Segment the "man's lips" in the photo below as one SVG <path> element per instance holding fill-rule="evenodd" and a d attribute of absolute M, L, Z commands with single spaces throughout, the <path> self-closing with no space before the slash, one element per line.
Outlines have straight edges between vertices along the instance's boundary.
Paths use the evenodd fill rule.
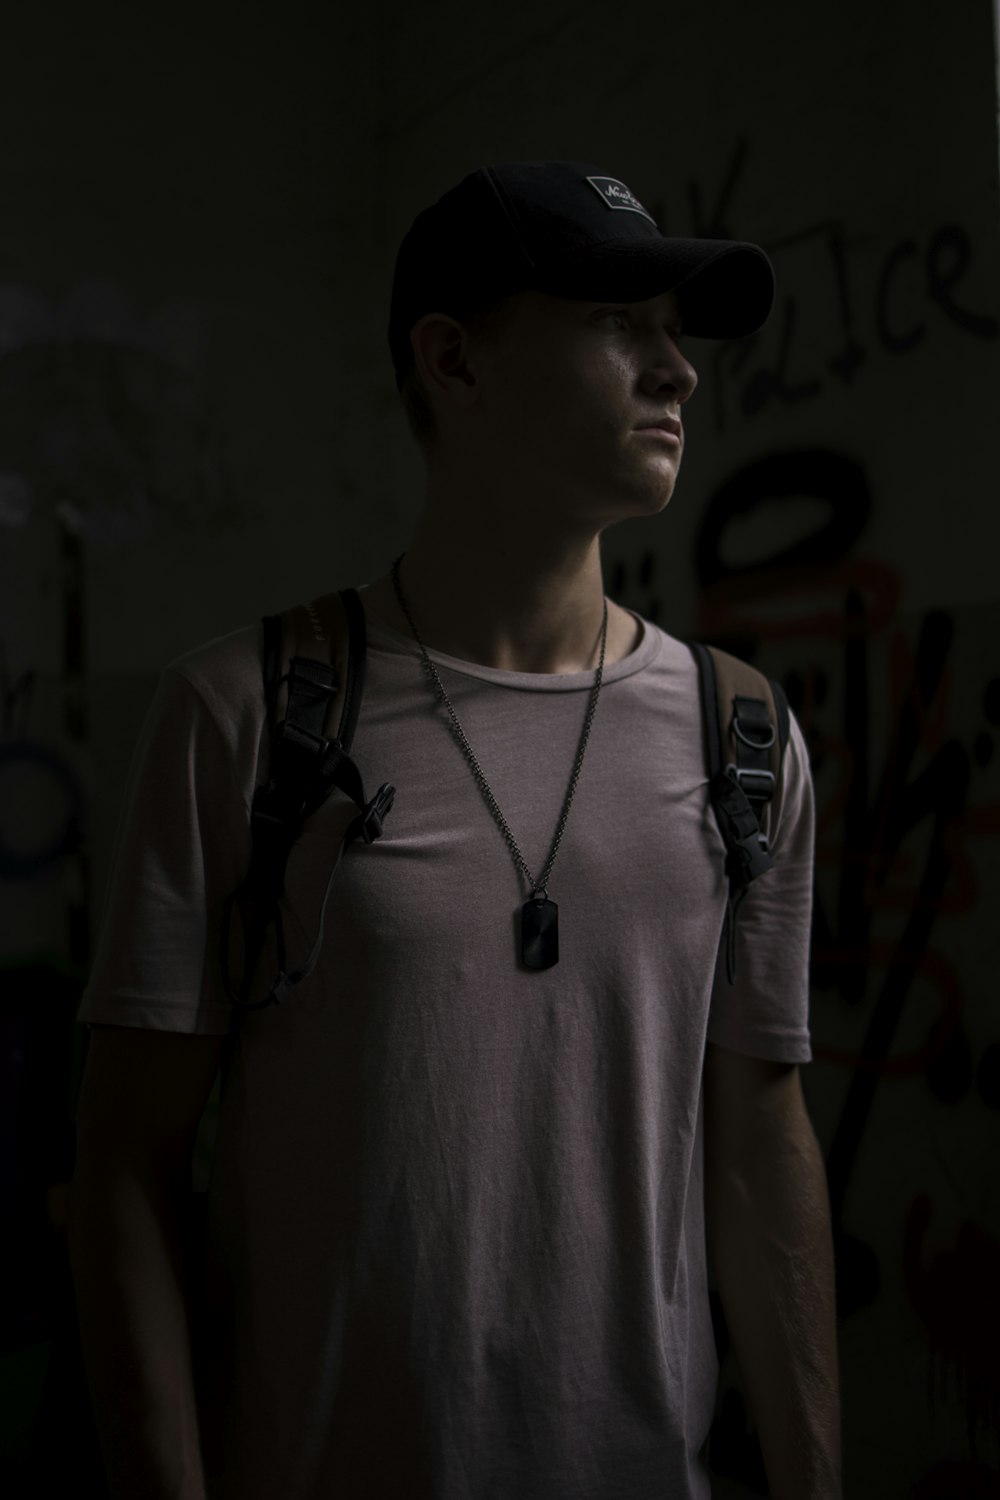
<path fill-rule="evenodd" d="M 674 443 L 679 444 L 681 440 L 681 425 L 679 421 L 669 418 L 664 418 L 655 423 L 643 425 L 637 430 L 654 434 Z"/>

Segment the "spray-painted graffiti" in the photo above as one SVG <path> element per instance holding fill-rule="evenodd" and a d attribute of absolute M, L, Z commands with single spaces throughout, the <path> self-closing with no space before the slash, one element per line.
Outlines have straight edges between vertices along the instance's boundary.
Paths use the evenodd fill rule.
<path fill-rule="evenodd" d="M 829 394 L 829 375 L 850 386 L 867 361 L 872 344 L 892 356 L 914 351 L 927 336 L 929 317 L 940 316 L 973 338 L 995 340 L 1000 334 L 998 319 L 961 301 L 961 284 L 973 264 L 974 244 L 964 227 L 948 223 L 934 230 L 923 244 L 909 238 L 891 247 L 875 274 L 876 285 L 865 287 L 869 329 L 867 345 L 859 335 L 851 266 L 842 225 L 824 223 L 766 248 L 780 263 L 794 250 L 800 254 L 820 252 L 827 279 L 832 280 L 839 314 L 839 329 L 829 336 L 821 368 L 817 367 L 817 339 L 803 337 L 803 310 L 795 294 L 779 295 L 777 312 L 766 333 L 755 338 L 719 346 L 715 354 L 716 426 L 724 430 L 735 412 L 750 419 L 775 402 L 790 406 Z M 808 347 L 810 363 L 803 368 L 800 364 L 802 346 Z"/>
<path fill-rule="evenodd" d="M 0 879 L 25 879 L 38 875 L 78 848 L 84 812 L 83 789 L 73 768 L 59 752 L 47 746 L 23 741 L 0 742 L 0 804 L 6 811 L 0 822 Z M 8 825 L 16 821 L 17 835 Z"/>
<path fill-rule="evenodd" d="M 49 1336 L 58 1313 L 54 1300 L 64 1253 L 61 1235 L 54 1224 L 49 1189 L 67 1180 L 72 1169 L 73 1139 L 70 1087 L 74 1048 L 74 1020 L 80 993 L 79 976 L 53 958 L 5 964 L 0 1005 L 0 1245 L 0 1353 Z"/>
<path fill-rule="evenodd" d="M 876 352 L 900 357 L 917 349 L 927 337 L 933 320 L 942 320 L 975 340 L 996 340 L 1000 335 L 1000 319 L 975 304 L 965 285 L 976 264 L 976 245 L 966 226 L 946 222 L 919 236 L 905 235 L 870 260 L 868 245 L 855 246 L 843 220 L 831 219 L 801 227 L 768 241 L 765 247 L 776 267 L 778 290 L 776 307 L 765 330 L 755 337 L 717 345 L 713 360 L 715 421 L 721 432 L 737 417 L 751 419 L 775 403 L 791 408 L 830 394 L 831 383 L 851 386 Z M 738 196 L 746 184 L 750 145 L 745 138 L 736 144 L 725 178 L 711 203 L 698 183 L 689 185 L 689 232 L 701 237 L 742 238 L 733 227 Z M 666 212 L 662 202 L 653 199 L 653 214 L 665 225 Z M 837 309 L 834 318 L 820 325 L 817 320 L 828 305 Z M 793 290 L 804 285 L 810 288 L 808 304 Z"/>
<path fill-rule="evenodd" d="M 961 735 L 951 724 L 957 622 L 940 609 L 904 622 L 900 616 L 901 581 L 895 568 L 862 550 L 874 501 L 863 463 L 842 453 L 810 449 L 772 455 L 751 464 L 720 485 L 705 508 L 695 541 L 695 563 L 701 595 L 695 633 L 782 677 L 809 744 L 817 795 L 816 891 L 813 932 L 814 1056 L 850 1078 L 826 1157 L 835 1231 L 839 1315 L 847 1317 L 874 1301 L 882 1283 L 884 1254 L 845 1230 L 845 1199 L 860 1165 L 877 1093 L 888 1078 L 923 1077 L 934 1103 L 951 1105 L 970 1096 L 988 1111 L 1000 1105 L 1000 1041 L 990 1040 L 977 1064 L 967 1025 L 977 977 L 948 949 L 949 924 L 982 911 L 983 893 L 971 851 L 974 840 L 1000 839 L 1000 802 L 974 800 L 973 769 L 991 764 L 994 740 L 978 725 Z M 927 1335 L 931 1416 L 949 1398 L 965 1405 L 971 1455 L 965 1477 L 980 1472 L 975 1440 L 980 1427 L 1000 1435 L 1000 1373 L 986 1351 L 1000 1338 L 1000 1306 L 996 1294 L 1000 1241 L 970 1219 L 950 1249 L 925 1266 L 924 1241 L 936 1211 L 930 1195 L 918 1194 L 900 1231 L 903 1282 Z M 749 523 L 763 506 L 798 505 L 804 496 L 811 501 L 812 529 L 760 553 L 753 562 L 726 562 L 728 529 Z M 633 576 L 623 563 L 611 570 L 611 588 L 632 596 L 656 585 L 656 558 L 648 553 Z M 863 1016 L 860 1045 L 841 1047 L 824 1036 L 823 1016 L 835 1013 Z M 986 665 L 981 709 L 989 725 L 1000 723 L 1000 678 Z M 746 1447 L 746 1412 L 729 1404 L 728 1462 Z M 749 1484 L 757 1473 L 757 1457 L 731 1471 Z M 912 1040 L 915 1007 L 922 1018 L 923 1038 Z M 932 1381 L 933 1368 L 955 1378 Z"/>
<path fill-rule="evenodd" d="M 38 891 L 59 876 L 69 860 L 77 875 L 70 883 L 65 944 L 47 943 L 44 952 L 23 952 L 24 937 L 8 933 L 3 962 L 3 984 L 0 999 L 0 1097 L 3 1101 L 3 1152 L 0 1158 L 0 1217 L 9 1273 L 2 1285 L 18 1285 L 18 1298 L 4 1301 L 0 1323 L 0 1346 L 45 1334 L 52 1321 L 52 1283 L 61 1250 L 55 1228 L 51 1190 L 68 1179 L 73 1164 L 70 1085 L 74 1047 L 74 1020 L 86 957 L 86 795 L 79 775 L 64 747 L 31 733 L 31 711 L 38 680 L 31 668 L 13 675 L 4 643 L 0 644 L 0 883 Z M 68 746 L 83 727 L 78 711 L 62 715 Z"/>
<path fill-rule="evenodd" d="M 103 282 L 82 282 L 59 307 L 51 307 L 22 286 L 0 286 L 0 526 L 25 526 L 40 506 L 51 511 L 65 528 L 103 544 L 125 544 L 150 528 L 154 515 L 216 531 L 234 522 L 237 512 L 204 384 L 203 335 L 197 310 L 179 301 L 140 317 L 118 289 Z"/>
<path fill-rule="evenodd" d="M 836 1236 L 839 1307 L 844 1318 L 877 1298 L 886 1254 L 845 1231 L 848 1187 L 857 1178 L 875 1102 L 888 1080 L 922 1079 L 933 1107 L 965 1105 L 989 1120 L 1000 1107 L 1000 1040 L 982 1036 L 983 1000 L 996 983 L 955 933 L 982 930 L 985 894 L 975 852 L 1000 837 L 1000 800 L 978 793 L 1000 723 L 1000 682 L 995 655 L 976 663 L 980 711 L 955 718 L 956 687 L 971 665 L 959 652 L 960 617 L 938 608 L 904 620 L 900 569 L 863 546 L 875 505 L 863 464 L 852 455 L 811 449 L 773 454 L 747 466 L 718 489 L 703 515 L 694 550 L 702 602 L 694 630 L 783 677 L 809 742 L 819 799 L 812 983 L 820 1014 L 859 1017 L 851 1047 L 814 1031 L 814 1055 L 850 1080 L 829 1143 L 827 1164 Z M 980 343 L 1000 338 L 996 309 L 982 305 L 982 247 L 954 216 L 879 243 L 853 235 L 838 217 L 793 229 L 766 244 L 778 272 L 778 301 L 767 329 L 755 338 L 718 346 L 710 374 L 719 431 L 779 408 L 790 416 L 836 391 L 860 385 L 868 371 L 923 350 L 940 330 Z M 917 1190 L 899 1226 L 900 1276 L 927 1339 L 929 1421 L 957 1401 L 965 1411 L 969 1454 L 932 1464 L 912 1492 L 923 1500 L 996 1492 L 997 1466 L 976 1455 L 981 1431 L 1000 1441 L 1000 1377 L 992 1352 L 1000 1342 L 1000 1239 L 967 1214 L 950 1243 L 932 1252 L 927 1240 L 945 1215 L 935 1194 Z M 691 185 L 689 233 L 734 238 L 737 196 L 747 184 L 748 144 L 740 141 L 716 195 Z M 759 1460 L 738 1403 L 724 1410 L 739 1474 L 764 1488 Z M 732 540 L 740 529 L 766 539 L 776 528 L 762 524 L 766 507 L 788 511 L 783 540 L 747 561 Z M 635 579 L 655 612 L 654 557 L 646 556 Z"/>
<path fill-rule="evenodd" d="M 699 632 L 754 654 L 768 642 L 795 640 L 835 642 L 841 654 L 842 728 L 836 735 L 822 729 L 821 703 L 829 699 L 829 669 L 791 674 L 788 684 L 802 722 L 811 734 L 813 765 L 819 779 L 831 761 L 838 767 L 817 826 L 817 862 L 839 872 L 834 911 L 818 902 L 814 938 L 814 977 L 821 988 L 833 983 L 847 1003 L 860 1003 L 875 963 L 890 971 L 866 1045 L 850 1059 L 863 1072 L 925 1070 L 935 1054 L 921 1052 L 889 1062 L 889 1048 L 906 990 L 919 969 L 941 992 L 944 1029 L 936 1041 L 942 1051 L 954 1022 L 955 981 L 944 960 L 931 956 L 932 917 L 956 916 L 972 911 L 980 894 L 964 846 L 972 835 L 996 836 L 998 808 L 968 806 L 973 752 L 947 733 L 948 671 L 954 633 L 952 620 L 940 610 L 926 613 L 913 643 L 896 624 L 900 582 L 893 568 L 853 550 L 870 511 L 870 498 L 862 467 L 838 454 L 811 451 L 777 456 L 752 465 L 717 491 L 705 513 L 695 554 L 703 594 Z M 754 566 L 732 569 L 720 561 L 728 523 L 761 501 L 804 494 L 835 502 L 822 529 Z M 881 767 L 871 764 L 873 656 L 884 647 L 888 680 L 883 712 L 888 733 Z M 882 912 L 903 912 L 909 922 L 892 948 L 879 943 L 874 928 Z M 916 830 L 924 829 L 923 861 L 916 865 L 908 844 Z M 807 605 L 772 616 L 775 599 L 809 600 Z"/>
<path fill-rule="evenodd" d="M 957 1400 L 966 1413 L 968 1446 L 974 1458 L 977 1454 L 980 1425 L 995 1435 L 1000 1429 L 1000 1384 L 996 1369 L 996 1340 L 1000 1279 L 1000 1243 L 970 1220 L 962 1224 L 953 1246 L 934 1255 L 928 1262 L 925 1245 L 935 1213 L 931 1196 L 919 1193 L 911 1203 L 903 1238 L 903 1271 L 905 1290 L 924 1327 L 932 1357 L 928 1386 L 930 1413 Z"/>
<path fill-rule="evenodd" d="M 178 302 L 141 318 L 114 287 L 86 282 L 55 308 L 19 287 L 0 287 L 0 521 L 17 547 L 39 521 L 47 548 L 56 540 L 61 661 L 44 682 L 51 693 L 44 730 L 32 732 L 30 719 L 36 676 L 30 669 L 13 670 L 0 655 L 0 880 L 16 893 L 36 938 L 27 945 L 15 922 L 4 927 L 4 981 L 0 1003 L 0 1077 L 5 1149 L 0 1156 L 0 1223 L 4 1253 L 0 1287 L 18 1291 L 0 1302 L 0 1348 L 21 1350 L 27 1359 L 46 1347 L 51 1394 L 39 1402 L 62 1430 L 80 1405 L 83 1388 L 64 1236 L 74 1149 L 73 1112 L 87 1038 L 74 1020 L 90 959 L 91 859 L 86 826 L 87 800 L 80 771 L 90 745 L 86 596 L 88 547 L 121 546 L 163 523 L 203 535 L 229 528 L 239 515 L 207 391 L 201 314 Z M 55 897 L 59 933 L 38 934 Z M 22 569 L 11 565 L 11 599 L 26 582 Z M 80 1440 L 97 1472 L 91 1431 Z M 198 1168 L 205 1177 L 204 1150 L 199 1150 Z"/>
<path fill-rule="evenodd" d="M 5 740 L 9 738 L 25 738 L 36 679 L 36 673 L 30 669 L 23 671 L 16 679 L 12 676 L 8 663 L 5 643 L 0 640 L 0 735 Z"/>
<path fill-rule="evenodd" d="M 52 746 L 28 738 L 27 730 L 36 675 L 29 669 L 15 679 L 10 675 L 4 643 L 0 640 L 0 879 L 21 880 L 35 877 L 79 847 L 85 804 L 84 790 L 76 772 L 66 756 Z"/>

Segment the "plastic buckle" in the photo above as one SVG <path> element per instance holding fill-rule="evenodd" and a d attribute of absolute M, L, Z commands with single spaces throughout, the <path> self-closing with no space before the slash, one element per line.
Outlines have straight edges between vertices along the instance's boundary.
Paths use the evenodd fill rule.
<path fill-rule="evenodd" d="M 319 735 L 300 725 L 292 723 L 286 719 L 279 724 L 276 730 L 274 740 L 274 751 L 276 755 L 282 746 L 290 747 L 295 751 L 308 751 L 317 762 L 321 760 L 330 742 L 325 736 Z"/>
<path fill-rule="evenodd" d="M 313 659 L 295 656 L 291 659 L 287 679 L 289 685 L 304 685 L 319 694 L 334 696 L 339 692 L 339 684 L 335 670 L 330 664 Z"/>
<path fill-rule="evenodd" d="M 382 785 L 361 816 L 360 834 L 366 844 L 370 844 L 382 836 L 384 819 L 393 805 L 395 794 L 395 787 L 388 783 Z"/>
<path fill-rule="evenodd" d="M 743 768 L 730 764 L 726 769 L 728 774 L 734 779 L 749 799 L 769 800 L 774 796 L 775 775 L 767 769 Z"/>

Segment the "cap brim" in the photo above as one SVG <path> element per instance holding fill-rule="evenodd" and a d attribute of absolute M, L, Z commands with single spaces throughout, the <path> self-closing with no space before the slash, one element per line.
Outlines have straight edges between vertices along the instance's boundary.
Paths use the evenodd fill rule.
<path fill-rule="evenodd" d="M 587 300 L 643 301 L 672 290 L 677 294 L 683 333 L 696 337 L 738 339 L 757 333 L 767 320 L 774 302 L 775 284 L 772 264 L 760 246 L 747 242 L 720 240 L 651 238 L 645 241 L 611 242 L 590 251 L 574 263 L 564 258 L 538 288 L 555 295 Z"/>

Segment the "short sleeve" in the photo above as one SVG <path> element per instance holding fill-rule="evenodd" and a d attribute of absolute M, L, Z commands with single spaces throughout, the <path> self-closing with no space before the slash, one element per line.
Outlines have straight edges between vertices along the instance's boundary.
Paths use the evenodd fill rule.
<path fill-rule="evenodd" d="M 195 686 L 180 672 L 169 666 L 162 673 L 134 752 L 117 839 L 113 868 L 95 959 L 78 1015 L 82 1023 L 133 1026 L 188 1033 L 226 1034 L 233 1012 L 222 982 L 220 958 L 222 915 L 227 896 L 239 885 L 250 856 L 249 807 L 234 770 L 232 753 L 223 730 Z"/>
<path fill-rule="evenodd" d="M 800 728 L 793 714 L 785 756 L 779 805 L 773 807 L 771 847 L 775 864 L 749 886 L 737 916 L 736 984 L 728 983 L 724 947 L 718 955 L 707 1035 L 709 1041 L 733 1051 L 769 1060 L 805 1063 L 812 1059 L 809 1023 L 809 956 L 812 904 L 815 812 L 813 788 L 806 745 Z"/>

